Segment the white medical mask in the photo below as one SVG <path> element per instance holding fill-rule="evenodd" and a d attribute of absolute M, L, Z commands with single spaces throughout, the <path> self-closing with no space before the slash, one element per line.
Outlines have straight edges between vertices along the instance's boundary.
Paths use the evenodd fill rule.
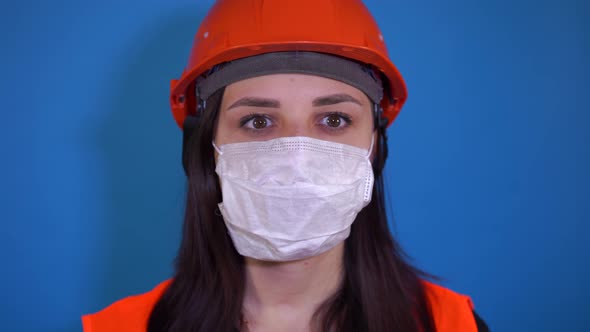
<path fill-rule="evenodd" d="M 374 178 L 370 158 L 373 142 L 368 151 L 357 147 L 305 137 L 283 137 L 266 141 L 226 144 L 219 147 L 213 144 L 219 155 L 216 170 L 220 180 L 223 200 L 219 207 L 236 249 L 241 255 L 265 261 L 289 261 L 315 256 L 332 248 L 346 239 L 350 233 L 350 227 L 360 210 L 371 201 Z"/>

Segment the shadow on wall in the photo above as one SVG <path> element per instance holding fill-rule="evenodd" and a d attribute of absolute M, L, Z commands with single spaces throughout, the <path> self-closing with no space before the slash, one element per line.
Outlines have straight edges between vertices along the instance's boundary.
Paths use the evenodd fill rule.
<path fill-rule="evenodd" d="M 155 24 L 144 29 L 132 43 L 122 51 L 113 67 L 113 74 L 105 90 L 104 103 L 108 108 L 102 121 L 90 130 L 96 133 L 96 143 L 103 154 L 105 178 L 105 213 L 103 241 L 99 256 L 105 260 L 97 271 L 104 271 L 103 283 L 94 288 L 96 292 L 93 302 L 101 308 L 122 297 L 147 291 L 163 280 L 170 277 L 172 272 L 172 262 L 179 244 L 184 204 L 184 176 L 180 162 L 181 146 L 181 133 L 171 116 L 168 101 L 170 79 L 179 77 L 186 63 L 194 35 L 207 9 L 201 6 L 160 16 Z"/>

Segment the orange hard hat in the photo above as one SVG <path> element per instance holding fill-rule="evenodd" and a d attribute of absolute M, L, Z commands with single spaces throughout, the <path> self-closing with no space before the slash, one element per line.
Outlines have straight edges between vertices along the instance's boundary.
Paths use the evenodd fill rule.
<path fill-rule="evenodd" d="M 178 125 L 182 128 L 185 118 L 197 111 L 195 89 L 195 80 L 216 65 L 229 61 L 270 52 L 295 51 L 305 51 L 332 54 L 370 65 L 384 76 L 384 97 L 380 103 L 388 124 L 392 123 L 407 98 L 407 91 L 402 76 L 389 58 L 383 36 L 374 19 L 361 0 L 218 0 L 212 7 L 200 26 L 194 40 L 187 66 L 178 80 L 172 80 L 170 100 L 173 114 Z"/>

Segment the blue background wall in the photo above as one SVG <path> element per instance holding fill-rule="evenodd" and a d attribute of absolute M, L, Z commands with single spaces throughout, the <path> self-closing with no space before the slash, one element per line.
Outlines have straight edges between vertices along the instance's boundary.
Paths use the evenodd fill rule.
<path fill-rule="evenodd" d="M 407 79 L 411 99 L 390 131 L 391 157 L 386 171 L 397 235 L 419 266 L 444 278 L 447 286 L 470 295 L 494 331 L 583 331 L 590 322 L 589 255 L 590 187 L 589 108 L 589 47 L 590 9 L 587 1 L 510 1 L 427 0 L 421 1 L 366 1 L 383 29 L 392 57 Z M 3 1 L 0 11 L 1 156 L 0 169 L 0 261 L 0 324 L 2 331 L 80 331 L 79 315 L 98 310 L 122 296 L 146 291 L 168 276 L 178 242 L 184 195 L 184 180 L 179 161 L 181 135 L 169 113 L 167 102 L 169 79 L 178 77 L 185 63 L 194 32 L 212 1 L 184 0 L 119 1 L 105 0 L 99 2 L 65 0 L 57 1 Z"/>

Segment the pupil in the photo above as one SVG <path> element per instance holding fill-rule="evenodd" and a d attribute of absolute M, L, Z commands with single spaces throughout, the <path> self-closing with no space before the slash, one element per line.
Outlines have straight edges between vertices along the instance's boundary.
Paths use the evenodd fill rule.
<path fill-rule="evenodd" d="M 341 120 L 339 116 L 334 115 L 330 115 L 327 120 L 327 122 L 328 126 L 333 127 L 339 127 L 341 122 Z"/>
<path fill-rule="evenodd" d="M 254 119 L 253 124 L 254 128 L 259 129 L 266 127 L 267 123 L 266 119 L 261 117 Z"/>

